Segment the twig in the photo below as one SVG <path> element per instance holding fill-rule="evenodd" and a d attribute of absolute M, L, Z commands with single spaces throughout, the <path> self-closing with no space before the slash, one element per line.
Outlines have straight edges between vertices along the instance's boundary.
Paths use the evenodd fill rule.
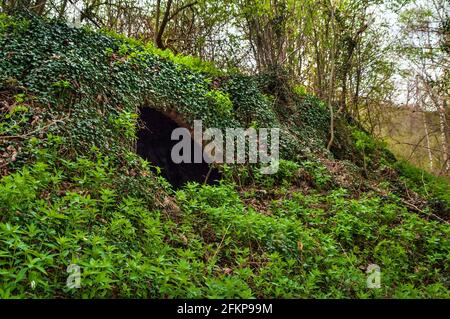
<path fill-rule="evenodd" d="M 229 224 L 223 236 L 222 237 L 221 241 L 212 258 L 210 259 L 213 260 L 214 260 L 214 259 L 218 253 L 224 241 L 225 237 L 226 236 L 231 225 L 232 224 Z"/>
<path fill-rule="evenodd" d="M 429 212 L 427 213 L 415 205 L 411 203 L 404 199 L 400 198 L 399 198 L 403 204 L 404 204 L 409 208 L 414 210 L 415 211 L 424 215 L 433 217 L 444 223 L 448 225 L 450 225 L 450 222 L 444 219 L 433 213 Z M 371 189 L 379 193 L 382 193 L 381 190 L 373 186 L 369 186 Z M 405 186 L 408 197 L 412 198 L 411 197 L 409 194 L 408 189 L 405 184 Z"/>
<path fill-rule="evenodd" d="M 431 216 L 443 222 L 448 225 L 450 225 L 450 222 L 447 221 L 435 214 L 430 212 L 428 213 L 426 213 L 422 210 L 413 204 L 403 199 L 401 199 L 402 202 L 410 208 L 413 209 L 418 212 L 428 216 Z"/>
<path fill-rule="evenodd" d="M 208 172 L 206 176 L 203 184 L 206 185 L 212 171 L 213 167 L 213 165 L 211 165 Z"/>
<path fill-rule="evenodd" d="M 42 131 L 59 122 L 64 123 L 64 121 L 62 120 L 55 120 L 43 127 L 27 133 L 22 135 L 12 136 L 0 136 L 0 140 L 17 139 L 22 139 L 34 134 Z M 66 119 L 68 118 L 63 118 Z"/>
<path fill-rule="evenodd" d="M 352 261 L 343 247 L 339 241 L 338 243 L 345 256 L 353 267 L 354 267 L 354 265 Z"/>
<path fill-rule="evenodd" d="M 5 163 L 1 165 L 0 164 L 0 169 L 1 169 L 9 165 L 10 163 L 11 162 L 7 162 Z"/>

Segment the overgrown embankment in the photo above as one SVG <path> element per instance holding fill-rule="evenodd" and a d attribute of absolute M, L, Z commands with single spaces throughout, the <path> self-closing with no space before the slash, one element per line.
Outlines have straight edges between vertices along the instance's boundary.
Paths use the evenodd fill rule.
<path fill-rule="evenodd" d="M 306 92 L 291 92 L 282 98 L 274 93 L 270 74 L 253 77 L 219 69 L 193 58 L 176 56 L 115 35 L 71 28 L 62 23 L 2 15 L 0 19 L 0 222 L 0 297 L 170 297 L 220 297 L 224 298 L 277 297 L 293 298 L 302 297 L 448 297 L 449 213 L 448 184 L 396 160 L 381 144 L 346 119 L 338 119 L 336 143 L 331 153 L 326 151 L 329 118 L 325 104 Z M 281 127 L 281 159 L 278 174 L 262 176 L 254 165 L 230 165 L 221 167 L 224 179 L 217 187 L 190 184 L 175 193 L 162 177 L 151 172 L 150 165 L 132 151 L 138 123 L 138 107 L 150 107 L 164 111 L 175 111 L 188 123 L 200 118 L 208 127 Z M 382 273 L 380 290 L 366 287 L 368 264 L 379 264 Z M 81 288 L 71 290 L 66 284 L 69 264 L 81 266 Z"/>

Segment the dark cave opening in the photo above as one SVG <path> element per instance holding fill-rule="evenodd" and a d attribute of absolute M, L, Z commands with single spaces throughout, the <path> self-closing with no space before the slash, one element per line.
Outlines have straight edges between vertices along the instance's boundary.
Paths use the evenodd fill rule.
<path fill-rule="evenodd" d="M 171 156 L 172 147 L 179 141 L 171 140 L 172 131 L 180 126 L 172 119 L 158 111 L 148 107 L 144 107 L 139 109 L 141 125 L 138 131 L 137 152 L 140 156 L 147 160 L 153 165 L 160 167 L 161 173 L 176 190 L 188 182 L 193 182 L 204 183 L 207 176 L 208 176 L 207 184 L 215 184 L 221 177 L 219 171 L 215 168 L 210 169 L 210 165 L 204 162 L 200 163 L 194 163 L 193 158 L 194 151 L 202 146 L 192 141 L 191 154 L 192 154 L 191 163 L 173 163 Z"/>

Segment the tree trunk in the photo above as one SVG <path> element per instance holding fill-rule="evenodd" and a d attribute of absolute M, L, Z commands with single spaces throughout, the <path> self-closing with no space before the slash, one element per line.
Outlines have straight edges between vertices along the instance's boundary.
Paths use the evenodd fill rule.
<path fill-rule="evenodd" d="M 334 140 L 334 115 L 332 103 L 332 98 L 334 90 L 335 65 L 335 59 L 336 43 L 335 38 L 336 34 L 335 29 L 335 9 L 332 3 L 331 16 L 331 30 L 332 34 L 331 39 L 332 37 L 331 54 L 330 61 L 331 65 L 330 80 L 329 85 L 328 100 L 327 100 L 329 108 L 330 116 L 330 138 L 327 146 L 327 150 L 330 150 Z"/>
<path fill-rule="evenodd" d="M 445 115 L 445 111 L 446 105 L 445 100 L 442 105 L 443 106 L 440 106 L 438 111 L 439 111 L 440 130 L 441 136 L 441 142 L 443 157 L 444 167 L 444 174 L 445 174 L 450 171 L 450 162 L 448 146 L 447 127 L 446 128 L 447 125 Z"/>
<path fill-rule="evenodd" d="M 422 110 L 423 120 L 424 129 L 425 133 L 426 141 L 426 147 L 428 155 L 429 161 L 429 165 L 431 173 L 433 169 L 433 159 L 431 149 L 429 134 L 428 127 L 425 110 Z"/>
<path fill-rule="evenodd" d="M 173 0 L 168 0 L 166 6 L 163 18 L 160 25 L 156 36 L 155 43 L 157 47 L 161 49 L 165 49 L 165 46 L 162 39 L 165 29 L 169 21 L 170 13 L 171 8 Z"/>
<path fill-rule="evenodd" d="M 159 0 L 157 0 L 156 5 L 156 19 L 155 23 L 154 38 L 154 42 L 156 45 L 158 36 L 159 31 L 160 15 L 161 9 L 160 4 L 161 6 L 161 1 Z"/>
<path fill-rule="evenodd" d="M 44 12 L 45 8 L 45 7 L 47 0 L 37 0 L 35 5 L 34 7 L 34 11 L 37 15 L 42 16 Z"/>
<path fill-rule="evenodd" d="M 59 9 L 58 16 L 59 19 L 63 19 L 63 18 L 65 15 L 68 0 L 63 0 L 61 4 Z"/>

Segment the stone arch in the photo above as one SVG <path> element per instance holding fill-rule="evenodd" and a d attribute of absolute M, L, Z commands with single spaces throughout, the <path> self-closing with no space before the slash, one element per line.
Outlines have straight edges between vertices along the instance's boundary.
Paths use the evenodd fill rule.
<path fill-rule="evenodd" d="M 203 146 L 193 140 L 191 150 L 192 158 L 191 163 L 173 163 L 171 156 L 172 147 L 179 141 L 171 141 L 171 135 L 172 131 L 179 127 L 187 128 L 192 134 L 192 130 L 187 124 L 181 116 L 174 111 L 164 112 L 148 107 L 141 107 L 138 111 L 140 119 L 140 126 L 138 132 L 136 151 L 139 155 L 153 164 L 161 168 L 161 173 L 175 189 L 179 188 L 189 181 L 194 181 L 200 183 L 205 183 L 212 184 L 221 178 L 219 171 L 204 162 L 200 163 L 193 163 L 193 157 L 194 151 Z"/>

